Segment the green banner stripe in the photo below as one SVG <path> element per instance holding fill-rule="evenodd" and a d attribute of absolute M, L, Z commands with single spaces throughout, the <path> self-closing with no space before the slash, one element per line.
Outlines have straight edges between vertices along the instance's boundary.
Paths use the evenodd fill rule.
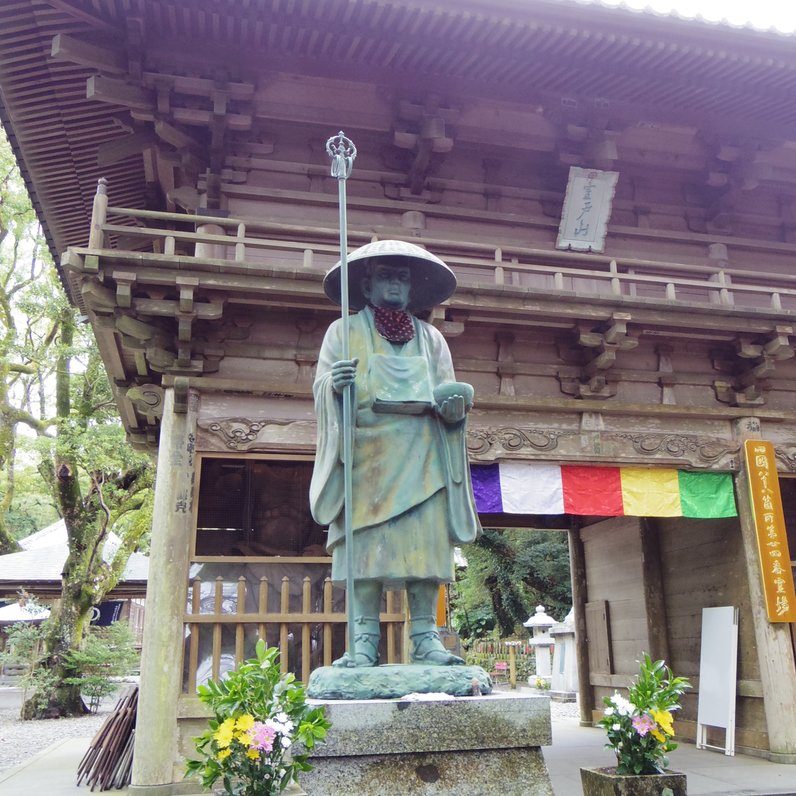
<path fill-rule="evenodd" d="M 681 500 L 682 516 L 693 518 L 721 518 L 737 516 L 732 477 L 731 473 L 719 473 L 691 472 L 679 470 L 678 475 Z"/>

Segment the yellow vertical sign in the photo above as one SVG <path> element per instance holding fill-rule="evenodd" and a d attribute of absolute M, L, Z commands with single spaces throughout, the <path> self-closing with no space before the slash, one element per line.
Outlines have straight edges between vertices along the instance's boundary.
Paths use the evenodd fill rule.
<path fill-rule="evenodd" d="M 774 450 L 772 442 L 746 439 L 744 446 L 747 471 L 751 497 L 767 615 L 770 622 L 796 622 L 796 598 L 791 567 Z"/>

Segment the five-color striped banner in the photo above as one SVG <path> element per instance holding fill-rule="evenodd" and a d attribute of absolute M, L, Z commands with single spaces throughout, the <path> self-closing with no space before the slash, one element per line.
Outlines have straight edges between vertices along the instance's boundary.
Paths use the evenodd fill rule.
<path fill-rule="evenodd" d="M 737 516 L 732 477 L 731 473 L 697 472 L 659 468 L 605 467 L 562 465 L 528 462 L 501 462 L 487 465 L 472 464 L 471 471 L 476 505 L 479 513 L 542 514 L 567 514 L 598 516 L 624 516 L 714 518 Z"/>

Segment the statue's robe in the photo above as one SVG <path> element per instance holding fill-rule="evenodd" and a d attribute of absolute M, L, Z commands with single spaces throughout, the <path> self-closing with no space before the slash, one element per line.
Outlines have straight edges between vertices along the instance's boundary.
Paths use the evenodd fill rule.
<path fill-rule="evenodd" d="M 474 504 L 465 445 L 465 421 L 446 425 L 433 408 L 433 388 L 455 380 L 449 349 L 442 335 L 432 326 L 414 317 L 415 337 L 406 344 L 393 344 L 378 335 L 370 307 L 349 318 L 350 358 L 359 358 L 354 388 L 353 489 L 354 580 L 375 579 L 391 587 L 401 587 L 409 580 L 452 581 L 454 573 L 453 545 L 473 541 L 481 531 Z M 329 526 L 327 548 L 333 556 L 332 580 L 341 583 L 346 577 L 344 518 L 344 479 L 342 457 L 342 398 L 333 391 L 330 369 L 333 363 L 342 359 L 342 320 L 337 321 L 328 329 L 321 348 L 314 387 L 317 424 L 317 454 L 310 491 L 311 510 L 317 523 Z M 402 413 L 400 401 L 408 397 L 419 414 Z M 385 410 L 379 407 L 377 398 L 390 404 Z M 419 408 L 423 399 L 427 401 L 425 411 Z"/>

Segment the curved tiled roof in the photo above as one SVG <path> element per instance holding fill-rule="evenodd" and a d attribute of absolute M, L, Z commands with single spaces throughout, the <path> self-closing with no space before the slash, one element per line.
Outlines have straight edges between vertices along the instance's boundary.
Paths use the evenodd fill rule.
<path fill-rule="evenodd" d="M 274 70 L 369 81 L 407 91 L 495 96 L 523 104 L 550 104 L 573 100 L 610 103 L 613 113 L 630 107 L 637 116 L 699 126 L 703 121 L 719 129 L 731 118 L 736 127 L 783 140 L 796 140 L 796 55 L 790 37 L 675 18 L 560 0 L 459 0 L 455 3 L 424 0 L 315 0 L 311 3 L 258 0 L 18 0 L 0 5 L 0 118 L 7 127 L 54 254 L 86 243 L 92 199 L 99 176 L 109 178 L 113 206 L 147 207 L 147 179 L 140 154 L 100 166 L 97 161 L 98 146 L 130 135 L 129 108 L 86 98 L 87 80 L 97 69 L 51 58 L 53 37 L 60 34 L 110 49 L 117 56 L 110 72 L 139 74 L 156 70 L 177 51 L 192 61 L 192 68 L 215 80 L 222 70 L 230 80 L 256 81 Z"/>
<path fill-rule="evenodd" d="M 796 15 L 788 4 L 777 0 L 773 3 L 769 0 L 757 4 L 741 3 L 733 7 L 725 0 L 711 2 L 704 0 L 618 0 L 614 3 L 603 0 L 551 0 L 563 5 L 576 4 L 587 6 L 597 5 L 611 9 L 615 9 L 662 18 L 672 18 L 686 21 L 691 23 L 767 32 L 785 36 L 792 35 L 796 32 Z"/>
<path fill-rule="evenodd" d="M 62 519 L 46 528 L 21 540 L 22 551 L 0 556 L 0 594 L 14 594 L 20 587 L 33 592 L 60 590 L 61 575 L 68 553 L 66 528 Z M 145 555 L 134 552 L 130 557 L 116 587 L 112 590 L 111 594 L 126 593 L 145 594 L 150 559 Z M 121 542 L 117 536 L 111 532 L 107 543 L 112 551 Z M 102 557 L 108 557 L 105 550 Z"/>

